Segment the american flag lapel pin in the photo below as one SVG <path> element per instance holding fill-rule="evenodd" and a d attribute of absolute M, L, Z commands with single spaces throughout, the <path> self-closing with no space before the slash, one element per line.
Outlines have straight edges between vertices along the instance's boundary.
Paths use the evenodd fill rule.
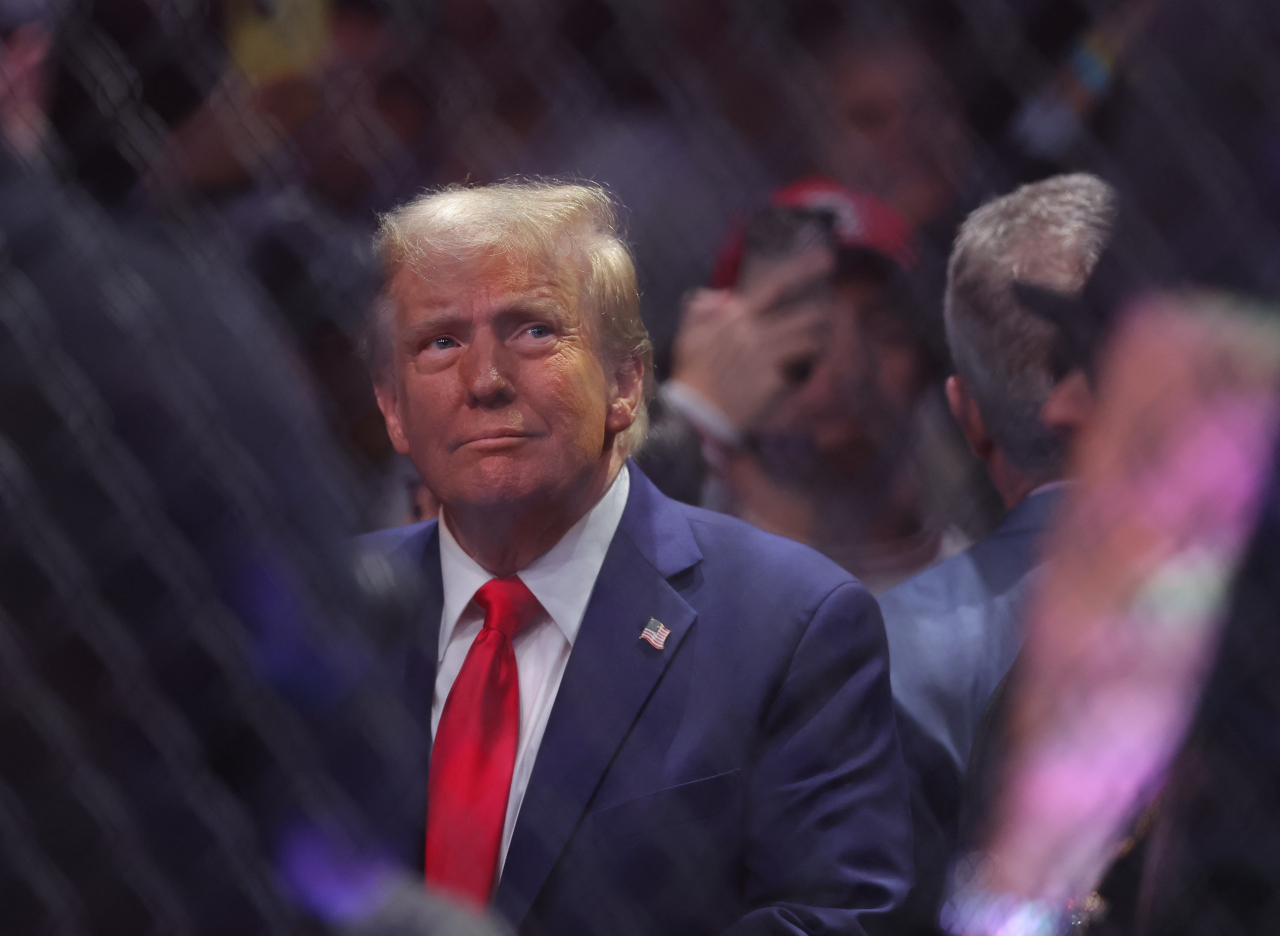
<path fill-rule="evenodd" d="M 651 617 L 641 633 L 640 638 L 659 650 L 663 649 L 666 638 L 670 635 L 671 631 L 655 618 Z"/>

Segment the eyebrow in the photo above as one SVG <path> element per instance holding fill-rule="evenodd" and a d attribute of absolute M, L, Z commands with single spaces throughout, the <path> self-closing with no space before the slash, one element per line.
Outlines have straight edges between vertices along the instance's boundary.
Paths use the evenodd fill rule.
<path fill-rule="evenodd" d="M 547 290 L 532 290 L 528 292 L 508 294 L 502 297 L 499 307 L 499 314 L 507 311 L 521 309 L 538 309 L 547 308 L 555 310 L 561 310 L 564 304 L 560 299 Z"/>
<path fill-rule="evenodd" d="M 554 306 L 554 310 L 559 311 L 564 308 L 565 290 L 549 284 L 543 284 L 534 286 L 521 292 L 506 293 L 501 296 L 501 311 L 518 308 L 533 308 L 537 309 Z"/>
<path fill-rule="evenodd" d="M 495 313 L 495 318 L 509 317 L 514 314 L 532 314 L 560 321 L 567 319 L 569 315 L 564 303 L 551 288 L 539 287 L 524 292 L 508 294 L 502 297 Z M 456 323 L 470 325 L 470 319 L 458 314 L 448 302 L 426 300 L 415 305 L 421 316 L 401 332 L 400 338 L 410 345 L 428 334 L 442 330 L 447 330 Z"/>

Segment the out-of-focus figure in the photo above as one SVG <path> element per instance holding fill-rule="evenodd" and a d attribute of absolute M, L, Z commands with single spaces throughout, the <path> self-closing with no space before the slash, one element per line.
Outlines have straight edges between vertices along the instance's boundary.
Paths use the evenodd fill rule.
<path fill-rule="evenodd" d="M 999 726 L 1001 758 L 992 768 L 978 839 L 982 850 L 959 869 L 959 890 L 944 912 L 943 923 L 952 933 L 1056 932 L 1070 924 L 1118 925 L 1123 932 L 1176 932 L 1195 919 L 1194 932 L 1263 932 L 1276 918 L 1274 867 L 1274 823 L 1264 810 L 1251 836 L 1248 819 L 1225 808 L 1197 815 L 1187 811 L 1233 789 L 1256 795 L 1255 782 L 1274 766 L 1275 723 L 1251 671 L 1276 664 L 1269 636 L 1238 631 L 1218 664 L 1221 676 L 1201 702 L 1202 687 L 1215 661 L 1235 577 L 1264 497 L 1280 423 L 1280 331 L 1268 314 L 1223 295 L 1187 292 L 1149 294 L 1127 313 L 1100 361 L 1096 412 L 1073 454 L 1074 487 L 1048 545 L 1049 564 L 1030 607 L 1026 645 L 1013 671 Z M 1139 867 L 1122 891 L 1125 919 L 1111 922 L 1103 876 L 1153 824 L 1164 834 L 1149 833 Z M 1254 564 L 1270 560 L 1256 553 L 1245 573 L 1251 626 L 1271 631 L 1275 621 L 1257 618 L 1259 587 L 1274 600 L 1274 581 L 1263 587 Z M 1264 745 L 1251 753 L 1232 749 L 1242 732 Z M 1197 729 L 1186 739 L 1197 706 L 1202 706 Z M 1197 902 L 1182 897 L 1183 887 L 1197 888 Z M 1251 638 L 1262 656 L 1247 660 Z M 1207 850 L 1195 855 L 1186 849 L 1197 841 Z M 1227 763 L 1209 760 L 1219 750 Z"/>
<path fill-rule="evenodd" d="M 404 746 L 396 741 L 397 709 L 366 682 L 372 643 L 349 567 L 346 542 L 356 526 L 350 491 L 293 353 L 250 281 L 207 244 L 119 223 L 53 170 L 61 155 L 46 118 L 49 50 L 74 12 L 71 3 L 0 3 L 0 619 L 0 898 L 5 932 L 299 933 L 357 927 L 367 934 L 493 932 L 398 888 L 397 868 L 382 861 L 353 900 L 325 868 L 288 866 L 290 829 L 323 827 L 335 842 L 373 849 L 373 812 L 396 813 L 404 796 Z"/>
<path fill-rule="evenodd" d="M 1060 358 L 1057 328 L 1020 304 L 1014 290 L 1015 281 L 1078 296 L 1106 244 L 1114 210 L 1114 193 L 1101 179 L 1079 173 L 1027 185 L 978 209 L 963 224 L 950 261 L 945 317 L 948 339 L 957 372 L 947 380 L 947 402 L 975 453 L 983 461 L 1009 513 L 998 529 L 971 549 L 885 593 L 881 600 L 892 651 L 895 698 L 944 748 L 962 772 L 985 703 L 1015 657 L 1022 642 L 1021 609 L 1031 573 L 1041 559 L 1036 545 L 1061 491 L 1069 442 L 1088 417 L 1088 405 L 1067 405 L 1089 397 L 1085 373 Z"/>
<path fill-rule="evenodd" d="M 207 95 L 175 126 L 151 161 L 142 185 L 157 213 L 206 211 L 224 244 L 272 298 L 318 387 L 328 423 L 371 503 L 363 504 L 367 530 L 398 517 L 405 504 L 398 470 L 356 347 L 365 308 L 377 293 L 379 270 L 371 247 L 376 213 L 420 187 L 425 170 L 410 157 L 427 158 L 423 141 L 431 136 L 431 103 L 405 72 L 413 53 L 392 8 L 380 3 L 318 0 L 283 4 L 232 3 L 220 24 L 227 45 L 226 61 Z"/>
<path fill-rule="evenodd" d="M 964 535 L 938 518 L 961 485 L 947 451 L 936 400 L 928 391 L 940 366 L 908 273 L 914 262 L 910 227 L 883 201 L 815 178 L 775 192 L 774 205 L 758 213 L 726 251 L 716 274 L 723 289 L 701 291 L 690 300 L 677 344 L 672 379 L 662 388 L 662 402 L 687 417 L 700 431 L 715 484 L 703 500 L 767 529 L 812 545 L 844 566 L 877 593 L 963 547 Z"/>
<path fill-rule="evenodd" d="M 917 233 L 920 260 L 914 273 L 926 303 L 941 303 L 947 261 L 957 228 L 967 214 L 989 197 L 1009 189 L 1013 180 L 1003 165 L 992 157 L 973 127 L 966 109 L 969 103 L 956 79 L 966 70 L 948 65 L 946 52 L 960 50 L 954 40 L 940 40 L 933 35 L 939 30 L 954 29 L 955 20 L 964 20 L 949 3 L 859 6 L 857 13 L 836 17 L 808 43 L 820 79 L 819 99 L 824 109 L 813 158 L 817 171 L 858 190 L 870 191 L 899 210 Z M 935 19 L 951 19 L 949 28 L 935 25 Z"/>
<path fill-rule="evenodd" d="M 832 119 L 817 162 L 829 174 L 850 186 L 875 192 L 898 209 L 914 228 L 925 226 L 949 212 L 974 172 L 975 148 L 961 110 L 949 83 L 922 44 L 905 29 L 883 27 L 860 34 L 853 29 L 831 36 L 816 52 L 831 96 Z"/>
<path fill-rule="evenodd" d="M 1280 711 L 1280 634 L 1274 624 L 1280 617 L 1280 569 L 1280 479 L 1273 461 L 1257 524 L 1233 585 L 1221 645 L 1187 736 L 1156 802 L 1134 833 L 1147 832 L 1141 875 L 1134 890 L 1141 936 L 1265 936 L 1280 929 L 1280 811 L 1276 807 L 1276 778 L 1280 776 L 1280 747 L 1275 743 Z M 1116 876 L 1118 861 L 1107 877 Z"/>
<path fill-rule="evenodd" d="M 1021 188 L 978 209 L 963 224 L 950 260 L 945 313 L 948 340 L 957 372 L 947 380 L 948 404 L 1009 512 L 998 528 L 975 546 L 886 592 L 880 599 L 891 647 L 892 676 L 909 770 L 916 785 L 917 881 L 912 906 L 922 925 L 932 925 L 941 900 L 947 867 L 956 845 L 961 783 L 982 713 L 1022 646 L 1025 603 L 1041 560 L 1039 544 L 1061 493 L 1069 442 L 1088 418 L 1087 375 L 1061 357 L 1056 326 L 1022 305 L 1015 291 L 1015 281 L 1078 297 L 1106 245 L 1115 208 L 1112 189 L 1096 177 L 1080 174 L 1056 177 Z"/>

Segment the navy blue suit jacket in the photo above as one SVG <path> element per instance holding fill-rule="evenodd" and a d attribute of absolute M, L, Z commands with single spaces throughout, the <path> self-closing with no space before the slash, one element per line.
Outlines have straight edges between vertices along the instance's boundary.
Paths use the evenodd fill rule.
<path fill-rule="evenodd" d="M 885 638 L 877 603 L 855 579 L 813 550 L 720 515 L 669 500 L 633 466 L 629 499 L 592 594 L 544 735 L 497 889 L 496 910 L 526 934 L 672 936 L 720 933 L 861 933 L 865 921 L 900 899 L 909 885 L 911 829 L 903 769 L 892 711 Z M 435 521 L 366 536 L 366 544 L 397 553 L 423 570 L 422 612 L 407 642 L 398 677 L 422 724 L 428 726 L 443 597 Z M 661 651 L 638 638 L 652 616 L 672 631 Z M 406 857 L 421 862 L 420 825 L 402 839 Z"/>
<path fill-rule="evenodd" d="M 1022 645 L 1024 604 L 1041 561 L 1038 543 L 1061 496 L 1060 487 L 1035 492 L 1012 509 L 997 530 L 967 550 L 887 591 L 880 599 L 893 659 L 892 678 L 894 697 L 919 726 L 945 749 L 958 771 L 963 775 L 979 721 L 994 690 L 1004 677 Z"/>

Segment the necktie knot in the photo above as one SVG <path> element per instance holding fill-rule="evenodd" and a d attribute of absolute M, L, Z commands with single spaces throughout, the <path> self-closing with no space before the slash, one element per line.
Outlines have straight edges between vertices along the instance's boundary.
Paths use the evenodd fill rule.
<path fill-rule="evenodd" d="M 484 627 L 493 629 L 512 640 L 533 618 L 541 608 L 537 599 L 523 582 L 516 576 L 490 580 L 478 590 L 473 598 L 485 613 Z"/>

